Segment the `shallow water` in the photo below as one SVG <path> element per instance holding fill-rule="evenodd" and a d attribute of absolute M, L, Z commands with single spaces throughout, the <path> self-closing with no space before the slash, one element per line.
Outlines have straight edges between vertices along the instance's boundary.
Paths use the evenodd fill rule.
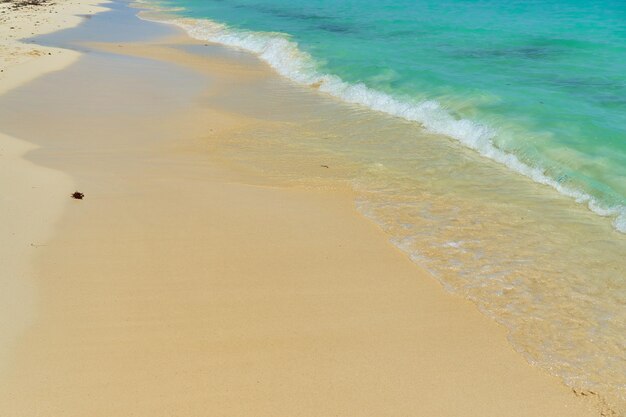
<path fill-rule="evenodd" d="M 570 188 L 554 191 L 564 183 L 553 178 L 544 170 L 539 178 L 521 155 L 505 154 L 492 137 L 486 149 L 470 150 L 465 142 L 432 127 L 449 125 L 464 132 L 485 132 L 484 126 L 459 117 L 462 106 L 454 113 L 439 114 L 440 107 L 424 104 L 437 119 L 434 125 L 414 123 L 415 109 L 372 90 L 325 78 L 320 85 L 297 65 L 289 78 L 307 84 L 315 83 L 320 93 L 278 77 L 260 81 L 257 86 L 230 86 L 227 92 L 211 98 L 220 106 L 273 122 L 270 129 L 236 132 L 216 148 L 224 158 L 255 169 L 281 182 L 323 187 L 345 182 L 358 191 L 358 209 L 378 223 L 389 235 L 391 240 L 417 263 L 430 269 L 446 288 L 473 300 L 482 310 L 507 327 L 514 347 L 532 362 L 561 377 L 570 387 L 597 392 L 609 409 L 626 415 L 626 236 L 615 230 L 615 223 L 597 215 L 568 195 Z M 247 38 L 206 20 L 178 20 L 194 36 L 236 45 Z M 359 92 L 377 99 L 375 106 L 396 105 L 406 113 L 376 112 L 361 104 Z M 502 112 L 492 116 L 501 123 L 516 133 L 519 126 Z M 620 162 L 619 146 L 610 155 L 616 159 L 594 167 L 598 172 Z M 528 145 L 541 158 L 549 158 L 554 153 L 523 143 L 512 147 L 519 150 Z M 343 88 L 343 101 L 331 98 L 325 84 Z M 540 50 L 517 50 L 526 59 L 542 59 Z M 553 145 L 561 152 L 576 152 L 566 144 L 568 139 Z M 522 116 L 540 125 L 539 115 L 527 114 Z M 475 116 L 487 113 L 479 105 L 470 111 Z M 514 161 L 519 165 L 527 176 L 510 169 Z M 256 51 L 266 61 L 271 50 Z M 598 160 L 602 159 L 590 152 L 583 157 Z M 592 146 L 609 147 L 610 141 Z M 519 139 L 511 133 L 510 145 Z M 553 143 L 559 135 L 549 134 Z M 564 105 L 562 111 L 575 111 Z M 605 171 L 601 176 L 615 178 Z M 284 46 L 273 52 L 284 53 Z"/>
<path fill-rule="evenodd" d="M 312 2 L 275 0 L 167 0 L 158 3 L 181 8 L 176 13 L 197 20 L 182 22 L 193 36 L 243 48 L 257 53 L 280 73 L 301 83 L 319 85 L 322 90 L 344 100 L 419 122 L 431 131 L 448 135 L 482 154 L 586 204 L 598 214 L 612 216 L 616 230 L 626 231 L 626 56 L 626 5 L 620 1 L 575 1 L 565 0 L 505 2 L 501 0 L 470 2 L 465 0 L 354 2 L 348 0 Z"/>

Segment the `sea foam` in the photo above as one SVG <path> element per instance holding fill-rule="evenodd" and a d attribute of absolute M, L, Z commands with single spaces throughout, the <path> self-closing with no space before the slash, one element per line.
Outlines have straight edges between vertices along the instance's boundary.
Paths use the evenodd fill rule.
<path fill-rule="evenodd" d="M 316 62 L 312 56 L 299 48 L 297 43 L 290 39 L 288 34 L 272 32 L 256 32 L 232 28 L 224 24 L 205 19 L 177 18 L 168 19 L 150 18 L 164 23 L 173 24 L 182 28 L 195 39 L 217 43 L 253 53 L 269 65 L 279 74 L 299 84 L 318 87 L 319 91 L 346 102 L 364 106 L 374 110 L 421 124 L 427 131 L 447 136 L 457 140 L 465 146 L 488 158 L 506 166 L 510 169 L 539 183 L 550 187 L 582 204 L 586 204 L 589 209 L 600 216 L 613 218 L 613 226 L 619 232 L 626 233 L 626 206 L 607 206 L 589 194 L 564 185 L 544 173 L 546 169 L 531 166 L 521 161 L 516 155 L 499 149 L 494 143 L 493 138 L 498 134 L 497 129 L 475 121 L 457 117 L 434 99 L 417 102 L 407 98 L 398 98 L 371 88 L 362 83 L 352 84 L 346 82 L 336 75 L 320 73 Z"/>

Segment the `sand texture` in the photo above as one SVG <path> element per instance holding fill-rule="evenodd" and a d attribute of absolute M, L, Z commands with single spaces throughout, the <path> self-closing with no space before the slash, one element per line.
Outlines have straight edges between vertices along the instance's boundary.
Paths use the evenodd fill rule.
<path fill-rule="evenodd" d="M 221 161 L 215 151 L 223 137 L 260 128 L 271 130 L 273 122 L 217 106 L 206 98 L 236 82 L 254 87 L 255 81 L 275 76 L 266 66 L 225 54 L 196 54 L 186 47 L 199 45 L 172 28 L 164 39 L 161 26 L 135 19 L 132 31 L 145 30 L 142 41 L 109 41 L 103 12 L 71 33 L 89 53 L 63 52 L 78 57 L 68 67 L 12 89 L 0 96 L 0 139 L 3 149 L 0 177 L 10 233 L 2 233 L 2 256 L 21 257 L 8 250 L 27 251 L 28 268 L 18 275 L 2 269 L 2 278 L 22 287 L 12 295 L 14 309 L 2 314 L 31 316 L 9 346 L 0 373 L 0 416 L 39 416 L 276 416 L 482 416 L 598 416 L 595 407 L 553 378 L 527 364 L 507 343 L 505 330 L 478 312 L 472 303 L 446 293 L 436 281 L 391 244 L 381 230 L 355 211 L 352 191 L 341 186 L 318 189 L 279 186 Z M 9 158 L 4 154 L 9 135 L 31 143 L 12 146 Z M 72 200 L 68 195 L 75 189 L 85 193 L 85 200 Z M 115 13 L 128 16 L 130 9 L 119 6 Z"/>

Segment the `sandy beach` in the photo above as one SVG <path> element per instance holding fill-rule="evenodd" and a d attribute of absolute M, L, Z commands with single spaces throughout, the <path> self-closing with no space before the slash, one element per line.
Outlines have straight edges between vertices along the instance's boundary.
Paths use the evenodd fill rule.
<path fill-rule="evenodd" d="M 2 3 L 0 99 L 0 179 L 3 220 L 0 249 L 1 262 L 0 415 L 5 416 L 489 416 L 609 416 L 590 392 L 576 393 L 545 372 L 528 364 L 508 343 L 506 330 L 480 313 L 471 302 L 447 293 L 429 273 L 410 261 L 375 224 L 355 211 L 353 191 L 347 187 L 287 187 L 224 159 L 215 148 L 233 132 L 271 131 L 278 122 L 217 105 L 208 98 L 235 85 L 253 90 L 257 82 L 278 76 L 254 57 L 190 39 L 176 28 L 135 18 L 136 10 L 117 2 L 103 5 L 79 0 L 57 4 L 15 8 Z M 18 39 L 65 29 L 42 39 L 45 45 L 22 43 Z M 69 198 L 75 189 L 85 194 L 83 201 Z M 250 97 L 250 107 L 264 106 Z M 325 161 L 313 161 L 312 172 Z"/>
<path fill-rule="evenodd" d="M 0 369 L 4 369 L 7 361 L 6 354 L 23 328 L 33 319 L 34 304 L 31 260 L 39 244 L 50 236 L 55 223 L 61 214 L 66 201 L 62 193 L 72 186 L 72 180 L 68 175 L 33 164 L 22 157 L 37 146 L 1 132 L 0 152 L 2 160 L 0 167 L 3 193 L 0 204 L 4 219 L 0 228 L 2 239 L 2 261 L 0 265 L 0 303 L 2 310 L 0 321 L 1 336 L 0 351 Z M 60 4 L 47 3 L 41 6 L 20 2 L 7 2 L 0 4 L 0 94 L 4 94 L 46 73 L 59 70 L 69 65 L 80 57 L 77 52 L 65 49 L 36 45 L 26 39 L 32 36 L 74 26 L 84 20 L 78 15 L 105 10 L 96 6 L 97 2 L 81 1 L 68 1 Z"/>

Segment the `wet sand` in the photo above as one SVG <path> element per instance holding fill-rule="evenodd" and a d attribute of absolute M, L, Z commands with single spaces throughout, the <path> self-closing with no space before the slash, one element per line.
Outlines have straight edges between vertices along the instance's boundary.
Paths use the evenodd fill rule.
<path fill-rule="evenodd" d="M 46 75 L 0 96 L 0 132 L 39 147 L 27 153 L 23 171 L 41 172 L 32 183 L 47 190 L 31 203 L 15 194 L 15 218 L 36 219 L 39 210 L 55 212 L 40 221 L 55 232 L 33 242 L 27 272 L 19 276 L 30 318 L 9 350 L 0 378 L 0 415 L 108 416 L 117 415 L 158 416 L 327 416 L 433 415 L 438 416 L 597 416 L 594 406 L 542 371 L 528 365 L 507 343 L 505 330 L 480 314 L 473 304 L 445 292 L 437 282 L 390 243 L 386 234 L 355 211 L 352 191 L 339 185 L 324 190 L 281 186 L 225 163 L 214 150 L 229 134 L 272 128 L 277 122 L 222 108 L 207 98 L 235 83 L 249 85 L 275 74 L 255 60 L 213 45 L 205 53 L 191 54 L 189 46 L 200 45 L 176 30 L 128 18 L 131 11 L 118 3 L 114 12 L 95 16 L 79 28 L 44 39 L 86 51 L 65 70 Z M 86 193 L 83 201 L 68 198 L 74 188 Z M 133 27 L 128 41 L 124 40 L 122 20 Z M 17 238 L 4 236 L 3 247 L 13 247 Z M 42 180 L 59 176 L 53 187 Z M 122 30 L 105 31 L 115 21 Z"/>
<path fill-rule="evenodd" d="M 6 367 L 8 353 L 24 328 L 34 319 L 34 284 L 30 278 L 33 274 L 32 259 L 38 249 L 51 234 L 56 221 L 62 213 L 67 199 L 63 194 L 72 187 L 72 180 L 67 174 L 37 165 L 23 158 L 26 153 L 35 149 L 35 145 L 8 134 L 0 127 L 0 185 L 2 192 L 0 199 L 0 211 L 3 217 L 0 227 L 0 372 Z M 76 26 L 85 19 L 80 16 L 105 10 L 92 0 L 71 0 L 60 3 L 44 3 L 40 5 L 30 5 L 20 1 L 0 3 L 0 96 L 46 73 L 59 70 L 71 64 L 81 55 L 77 51 L 34 44 L 29 38 L 34 35 Z"/>

